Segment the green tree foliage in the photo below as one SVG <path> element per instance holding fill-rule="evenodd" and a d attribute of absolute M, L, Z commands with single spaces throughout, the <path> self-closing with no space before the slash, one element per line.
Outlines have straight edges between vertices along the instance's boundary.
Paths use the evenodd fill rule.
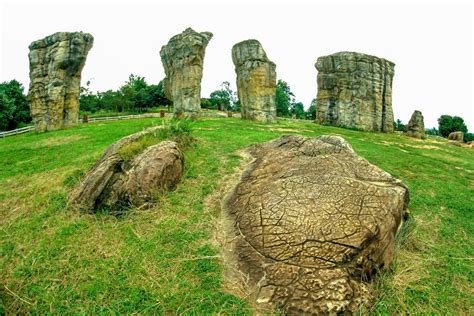
<path fill-rule="evenodd" d="M 276 88 L 276 100 L 277 116 L 283 117 L 287 117 L 290 116 L 290 106 L 294 101 L 294 95 L 291 91 L 290 87 L 289 86 L 286 82 L 282 80 L 278 80 Z"/>
<path fill-rule="evenodd" d="M 26 96 L 24 94 L 24 88 L 21 83 L 15 80 L 12 80 L 8 82 L 4 82 L 0 84 L 0 131 L 11 130 L 16 128 L 23 124 L 31 122 L 30 111 Z"/>
<path fill-rule="evenodd" d="M 92 93 L 89 88 L 90 82 L 88 81 L 85 87 L 81 87 L 80 102 L 80 111 L 94 113 L 98 111 L 125 112 L 139 113 L 144 112 L 153 107 L 162 106 L 169 106 L 172 102 L 165 97 L 162 80 L 156 85 L 149 85 L 143 77 L 131 74 L 126 82 L 117 91 L 109 90 L 102 92 Z"/>
<path fill-rule="evenodd" d="M 315 120 L 316 118 L 316 99 L 313 99 L 308 109 L 305 114 L 306 118 L 306 119 L 311 120 Z"/>
<path fill-rule="evenodd" d="M 460 131 L 466 134 L 468 130 L 467 131 L 467 127 L 464 122 L 464 121 L 461 117 L 455 116 L 454 117 L 447 115 L 442 115 L 439 119 L 438 117 L 439 130 L 440 134 L 444 137 L 447 137 L 451 132 Z"/>
<path fill-rule="evenodd" d="M 394 121 L 394 129 L 397 131 L 406 131 L 406 125 L 402 123 L 403 122 L 399 119 L 397 119 L 395 123 Z"/>
<path fill-rule="evenodd" d="M 299 102 L 296 102 L 291 104 L 290 114 L 296 118 L 299 119 L 304 119 L 306 115 L 305 115 L 306 113 L 305 112 L 303 103 Z"/>
<path fill-rule="evenodd" d="M 474 133 L 465 133 L 464 136 L 464 141 L 467 142 L 474 141 Z"/>
<path fill-rule="evenodd" d="M 210 94 L 209 100 L 212 105 L 212 108 L 216 108 L 219 110 L 224 111 L 235 110 L 234 107 L 236 101 L 235 98 L 235 94 L 230 87 L 230 83 L 228 81 L 224 81 L 220 86 L 221 88 L 215 91 Z"/>
<path fill-rule="evenodd" d="M 427 128 L 429 129 L 425 129 L 425 133 L 428 135 L 438 136 L 440 135 L 438 130 L 435 128 Z"/>

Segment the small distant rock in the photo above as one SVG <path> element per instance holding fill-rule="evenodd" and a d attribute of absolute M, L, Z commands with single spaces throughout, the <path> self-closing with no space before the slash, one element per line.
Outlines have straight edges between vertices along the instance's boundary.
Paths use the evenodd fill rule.
<path fill-rule="evenodd" d="M 253 301 L 262 307 L 278 308 L 286 314 L 304 315 L 337 314 L 352 314 L 370 303 L 372 296 L 370 282 L 379 269 L 388 268 L 393 261 L 396 233 L 407 213 L 409 195 L 407 187 L 401 182 L 356 154 L 349 143 L 337 136 L 306 137 L 290 135 L 252 147 L 249 152 L 254 159 L 241 174 L 240 180 L 231 191 L 223 204 L 225 217 L 233 231 L 227 232 L 228 247 L 235 256 L 236 266 L 246 278 L 242 283 L 246 285 Z"/>
<path fill-rule="evenodd" d="M 129 161 L 124 161 L 118 151 L 125 146 L 140 139 L 140 138 L 157 130 L 159 126 L 123 138 L 111 145 L 100 159 L 85 176 L 83 180 L 70 195 L 70 203 L 74 208 L 93 211 L 105 208 L 114 213 L 118 213 L 131 206 L 138 206 L 143 203 L 152 201 L 155 194 L 162 193 L 173 190 L 182 177 L 184 166 L 184 157 L 177 144 L 171 141 L 163 141 L 147 148 Z"/>
<path fill-rule="evenodd" d="M 451 132 L 448 136 L 448 140 L 454 140 L 452 141 L 463 142 L 464 140 L 464 133 L 460 131 L 455 131 L 457 132 Z"/>
<path fill-rule="evenodd" d="M 405 133 L 408 136 L 421 139 L 425 139 L 426 137 L 424 124 L 424 120 L 423 116 L 421 112 L 417 110 L 415 110 L 411 117 L 411 118 L 407 126 L 407 129 Z"/>

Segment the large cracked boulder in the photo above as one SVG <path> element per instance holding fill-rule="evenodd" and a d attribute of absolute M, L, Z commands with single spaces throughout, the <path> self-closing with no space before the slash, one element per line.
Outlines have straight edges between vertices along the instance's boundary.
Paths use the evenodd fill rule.
<path fill-rule="evenodd" d="M 392 85 L 395 64 L 385 59 L 354 52 L 340 52 L 327 56 L 319 57 L 315 65 L 318 72 L 317 81 L 318 85 L 316 121 L 321 124 L 354 128 L 370 131 L 393 132 Z"/>
<path fill-rule="evenodd" d="M 424 125 L 424 120 L 423 116 L 421 112 L 417 110 L 415 110 L 411 117 L 411 118 L 407 126 L 407 128 L 405 134 L 408 136 L 421 139 L 427 138 L 426 137 Z"/>
<path fill-rule="evenodd" d="M 150 146 L 130 160 L 123 159 L 119 151 L 126 146 L 140 140 L 141 138 L 153 133 L 161 127 L 155 127 L 123 138 L 108 147 L 104 154 L 89 171 L 81 182 L 73 191 L 70 196 L 70 205 L 77 209 L 93 211 L 103 209 L 107 209 L 113 213 L 119 213 L 132 206 L 139 206 L 144 203 L 152 201 L 157 194 L 173 190 L 182 177 L 184 166 L 184 156 L 176 143 L 172 141 L 163 141 L 155 145 Z"/>
<path fill-rule="evenodd" d="M 162 47 L 160 53 L 166 76 L 163 81 L 165 94 L 169 99 L 173 101 L 174 112 L 177 117 L 182 115 L 193 117 L 197 116 L 200 110 L 201 81 L 203 73 L 203 65 L 206 47 L 213 36 L 211 32 L 203 32 L 199 33 L 188 27 L 186 30 L 179 34 L 172 37 L 167 44 Z"/>
<path fill-rule="evenodd" d="M 252 120 L 267 122 L 273 122 L 276 118 L 276 66 L 273 62 L 269 60 L 261 44 L 256 40 L 252 39 L 235 44 L 232 49 L 232 57 L 237 77 L 237 82 L 238 96 L 241 103 L 241 110 L 242 118 Z"/>
<path fill-rule="evenodd" d="M 33 121 L 37 131 L 53 130 L 76 125 L 78 121 L 81 73 L 86 61 L 87 55 L 93 44 L 93 38 L 90 34 L 79 32 L 58 32 L 30 44 L 29 48 L 30 76 L 30 83 L 28 97 Z"/>
<path fill-rule="evenodd" d="M 370 281 L 378 269 L 386 268 L 393 262 L 396 233 L 407 213 L 408 189 L 403 183 L 357 155 L 343 138 L 336 136 L 324 136 L 312 138 L 292 135 L 280 138 L 251 148 L 249 152 L 253 159 L 242 174 L 240 180 L 228 195 L 223 204 L 224 215 L 233 228 L 227 238 L 239 271 L 247 277 L 246 281 L 251 298 L 257 306 L 272 308 L 277 307 L 290 314 L 354 313 L 363 305 L 367 306 L 371 299 Z"/>

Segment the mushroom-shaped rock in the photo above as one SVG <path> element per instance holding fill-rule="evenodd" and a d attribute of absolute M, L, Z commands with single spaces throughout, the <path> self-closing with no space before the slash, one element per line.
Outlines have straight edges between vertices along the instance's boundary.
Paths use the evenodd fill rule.
<path fill-rule="evenodd" d="M 316 122 L 329 125 L 348 127 L 371 131 L 393 132 L 392 85 L 395 64 L 385 59 L 354 52 L 340 52 L 327 56 L 319 57 L 315 65 L 318 72 L 317 80 L 318 84 Z"/>
<path fill-rule="evenodd" d="M 58 32 L 30 44 L 29 48 L 30 76 L 30 83 L 28 97 L 32 117 L 37 131 L 52 130 L 75 125 L 78 123 L 81 73 L 86 61 L 87 55 L 93 44 L 93 38 L 90 34 L 79 32 Z"/>
<path fill-rule="evenodd" d="M 411 118 L 407 126 L 407 129 L 405 133 L 408 136 L 421 139 L 427 138 L 426 137 L 424 125 L 424 121 L 423 116 L 421 112 L 417 110 L 415 110 L 411 117 Z"/>
<path fill-rule="evenodd" d="M 238 96 L 241 103 L 241 110 L 242 118 L 247 119 L 265 122 L 273 122 L 276 118 L 276 67 L 274 63 L 269 60 L 261 44 L 256 40 L 248 40 L 235 44 L 232 49 L 232 58 L 235 66 L 235 70 L 237 77 L 237 82 Z"/>
<path fill-rule="evenodd" d="M 370 302 L 371 296 L 370 280 L 378 270 L 389 266 L 393 260 L 396 232 L 407 213 L 408 189 L 403 183 L 357 155 L 343 138 L 336 136 L 324 136 L 313 138 L 291 135 L 252 147 L 249 152 L 254 159 L 243 172 L 240 180 L 227 196 L 223 204 L 224 215 L 233 228 L 226 238 L 240 272 L 248 277 L 247 285 L 254 301 L 264 307 L 278 307 L 290 314 L 301 314 L 352 313 Z"/>
<path fill-rule="evenodd" d="M 213 35 L 211 32 L 203 32 L 199 33 L 188 27 L 186 30 L 179 34 L 172 37 L 167 44 L 162 47 L 160 53 L 166 76 L 163 82 L 166 96 L 173 101 L 174 111 L 176 116 L 184 115 L 192 117 L 197 116 L 200 110 L 201 81 L 203 72 L 203 64 L 206 48 Z"/>
<path fill-rule="evenodd" d="M 129 161 L 122 158 L 119 150 L 143 137 L 156 131 L 160 127 L 156 127 L 123 138 L 110 146 L 103 155 L 85 176 L 81 182 L 73 191 L 70 196 L 70 203 L 74 208 L 92 211 L 107 208 L 113 213 L 118 213 L 131 206 L 136 206 L 152 200 L 156 194 L 173 190 L 181 178 L 184 168 L 184 157 L 177 144 L 171 141 L 164 141 L 148 147 Z"/>

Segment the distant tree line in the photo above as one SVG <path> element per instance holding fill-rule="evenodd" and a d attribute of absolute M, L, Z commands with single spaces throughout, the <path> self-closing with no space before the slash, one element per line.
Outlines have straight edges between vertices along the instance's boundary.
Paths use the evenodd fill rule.
<path fill-rule="evenodd" d="M 169 106 L 173 103 L 165 97 L 162 80 L 157 84 L 148 84 L 143 77 L 131 74 L 126 82 L 119 89 L 93 93 L 89 90 L 90 81 L 87 82 L 85 87 L 81 87 L 80 100 L 80 109 L 82 113 L 95 113 L 99 111 L 120 113 L 124 112 L 131 113 L 139 113 L 146 112 L 155 107 L 164 106 Z"/>

